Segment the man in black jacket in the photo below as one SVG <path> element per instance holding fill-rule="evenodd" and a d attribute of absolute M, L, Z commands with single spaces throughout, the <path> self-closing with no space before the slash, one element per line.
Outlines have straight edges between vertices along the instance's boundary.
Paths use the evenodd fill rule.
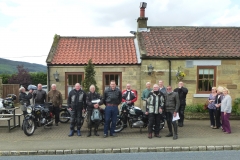
<path fill-rule="evenodd" d="M 93 123 L 91 119 L 93 109 L 100 109 L 99 106 L 103 104 L 103 100 L 99 93 L 95 92 L 95 86 L 93 85 L 91 85 L 89 89 L 91 91 L 87 94 L 86 99 L 87 109 L 88 115 L 87 113 L 88 123 L 88 133 L 87 137 L 90 137 L 91 136 L 91 132 Z M 95 136 L 99 136 L 98 132 L 97 134 L 99 124 L 100 122 L 95 121 L 94 124 L 94 134 Z M 98 101 L 100 101 L 95 103 L 92 102 L 93 100 Z"/>
<path fill-rule="evenodd" d="M 180 119 L 178 121 L 178 125 L 179 127 L 183 127 L 184 117 L 184 112 L 186 104 L 186 96 L 188 92 L 188 89 L 182 86 L 184 85 L 183 82 L 180 81 L 178 84 L 178 88 L 176 88 L 175 87 L 174 92 L 177 92 L 179 95 L 180 104 L 179 111 L 179 115 Z"/>
<path fill-rule="evenodd" d="M 43 104 L 47 102 L 47 93 L 43 90 L 42 89 L 42 84 L 38 84 L 38 89 L 33 92 L 33 104 L 45 105 Z"/>
<path fill-rule="evenodd" d="M 30 105 L 30 100 L 32 97 L 32 90 L 29 90 L 29 92 L 27 95 L 25 89 L 26 88 L 22 87 L 19 89 L 20 94 L 19 95 L 19 101 L 23 106 L 25 102 L 27 106 Z"/>
<path fill-rule="evenodd" d="M 71 112 L 71 117 L 70 134 L 67 136 L 73 136 L 74 134 L 74 128 L 77 121 L 77 135 L 80 136 L 81 136 L 80 129 L 81 127 L 82 111 L 85 112 L 86 106 L 86 96 L 85 92 L 81 89 L 81 87 L 79 83 L 76 83 L 75 85 L 75 89 L 69 92 L 68 100 L 67 105 L 68 103 L 68 108 Z"/>
<path fill-rule="evenodd" d="M 105 139 L 108 135 L 108 133 L 110 121 L 111 120 L 112 124 L 111 122 L 110 132 L 110 136 L 117 136 L 114 132 L 116 125 L 117 116 L 119 111 L 118 110 L 118 105 L 121 103 L 122 99 L 122 91 L 117 88 L 116 87 L 116 82 L 113 80 L 111 80 L 110 85 L 110 87 L 104 91 L 104 96 L 103 101 L 104 99 L 104 104 L 106 105 L 105 112 L 105 116 L 104 133 L 104 137 Z"/>

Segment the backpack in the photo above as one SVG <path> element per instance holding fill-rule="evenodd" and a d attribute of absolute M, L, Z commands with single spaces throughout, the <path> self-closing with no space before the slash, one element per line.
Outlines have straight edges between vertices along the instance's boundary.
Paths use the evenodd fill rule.
<path fill-rule="evenodd" d="M 102 116 L 99 110 L 100 109 L 93 109 L 91 117 L 92 122 L 93 121 L 101 121 L 102 120 Z"/>

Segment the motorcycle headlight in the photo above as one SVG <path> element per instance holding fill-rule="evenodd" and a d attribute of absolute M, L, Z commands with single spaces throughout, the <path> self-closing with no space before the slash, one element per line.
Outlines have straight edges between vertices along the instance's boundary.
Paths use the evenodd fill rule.
<path fill-rule="evenodd" d="M 10 103 L 9 106 L 12 106 L 12 103 Z"/>
<path fill-rule="evenodd" d="M 31 107 L 27 107 L 27 113 L 32 113 L 32 108 Z"/>

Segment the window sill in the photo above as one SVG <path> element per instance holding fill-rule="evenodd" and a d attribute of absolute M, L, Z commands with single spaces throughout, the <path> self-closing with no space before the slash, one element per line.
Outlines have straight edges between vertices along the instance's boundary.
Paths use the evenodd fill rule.
<path fill-rule="evenodd" d="M 193 97 L 196 98 L 208 98 L 210 94 L 194 94 Z"/>

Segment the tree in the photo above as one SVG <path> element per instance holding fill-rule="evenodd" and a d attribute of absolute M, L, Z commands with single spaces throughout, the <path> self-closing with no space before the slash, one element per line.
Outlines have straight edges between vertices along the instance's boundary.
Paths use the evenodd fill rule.
<path fill-rule="evenodd" d="M 40 83 L 44 85 L 45 84 L 47 84 L 47 73 L 41 72 L 32 72 L 31 74 L 30 72 L 31 81 L 32 79 L 32 84 L 36 85 Z"/>
<path fill-rule="evenodd" d="M 9 78 L 13 75 L 12 74 L 8 74 L 5 73 L 1 74 L 0 73 L 0 77 L 2 77 L 2 83 L 4 84 L 8 84 L 8 82 Z"/>
<path fill-rule="evenodd" d="M 28 69 L 25 69 L 23 65 L 18 65 L 17 67 L 18 73 L 16 74 L 14 74 L 9 78 L 8 83 L 11 84 L 17 84 L 21 85 L 25 88 L 32 83 L 29 72 L 28 73 Z"/>
<path fill-rule="evenodd" d="M 82 83 L 83 83 L 83 89 L 86 91 L 88 91 L 90 86 L 93 85 L 95 85 L 95 91 L 98 92 L 99 90 L 99 89 L 96 84 L 97 84 L 95 78 L 96 73 L 94 69 L 94 64 L 93 66 L 92 61 L 91 58 L 88 62 L 88 63 L 85 67 L 84 65 L 85 73 L 85 77 Z"/>

